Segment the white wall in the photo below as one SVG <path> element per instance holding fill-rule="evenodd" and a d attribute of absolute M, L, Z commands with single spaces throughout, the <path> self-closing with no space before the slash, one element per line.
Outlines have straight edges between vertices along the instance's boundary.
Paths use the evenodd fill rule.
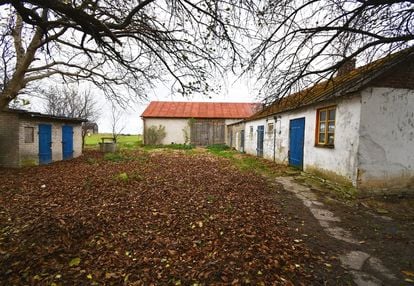
<path fill-rule="evenodd" d="M 298 111 L 287 112 L 279 114 L 281 116 L 274 125 L 276 130 L 276 140 L 274 141 L 273 132 L 268 132 L 267 123 L 271 122 L 275 122 L 273 116 L 269 117 L 266 123 L 266 119 L 262 119 L 246 122 L 246 152 L 252 154 L 256 155 L 257 133 L 257 125 L 264 125 L 264 157 L 273 160 L 274 155 L 276 162 L 288 164 L 289 138 L 289 126 L 290 120 L 305 117 L 304 167 L 304 171 L 320 171 L 328 175 L 335 174 L 344 179 L 356 185 L 357 176 L 356 157 L 358 146 L 359 118 L 360 118 L 360 97 L 355 96 L 348 98 L 342 98 L 338 100 L 323 103 L 304 108 Z M 316 109 L 337 104 L 336 111 L 336 122 L 335 147 L 331 148 L 315 147 Z M 253 133 L 250 133 L 250 126 L 253 126 Z"/>
<path fill-rule="evenodd" d="M 144 128 L 148 128 L 152 126 L 157 126 L 161 125 L 165 127 L 166 135 L 164 139 L 162 140 L 161 144 L 169 144 L 173 143 L 178 144 L 185 144 L 185 134 L 183 130 L 188 130 L 188 136 L 190 136 L 190 129 L 188 123 L 188 119 L 179 119 L 171 118 L 173 119 L 165 118 L 144 118 Z"/>
<path fill-rule="evenodd" d="M 362 92 L 361 129 L 360 136 L 359 159 L 360 187 L 365 188 L 397 188 L 414 186 L 414 91 L 412 90 L 385 88 L 368 88 Z"/>

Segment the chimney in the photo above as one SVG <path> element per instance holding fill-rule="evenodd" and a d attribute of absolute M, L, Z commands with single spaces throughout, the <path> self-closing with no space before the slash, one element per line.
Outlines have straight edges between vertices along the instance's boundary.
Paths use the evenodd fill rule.
<path fill-rule="evenodd" d="M 356 59 L 352 59 L 348 60 L 343 64 L 339 67 L 338 71 L 337 76 L 341 76 L 347 74 L 353 70 L 355 69 L 356 63 Z"/>

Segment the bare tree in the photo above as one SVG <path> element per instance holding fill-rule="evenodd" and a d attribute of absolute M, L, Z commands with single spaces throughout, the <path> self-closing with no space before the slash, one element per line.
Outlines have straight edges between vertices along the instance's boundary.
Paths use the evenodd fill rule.
<path fill-rule="evenodd" d="M 364 64 L 378 58 L 411 46 L 414 39 L 414 6 L 413 1 L 407 1 L 393 0 L 389 1 L 375 0 L 313 0 L 309 1 L 295 0 L 284 0 L 280 1 L 269 1 L 258 15 L 257 22 L 259 29 L 257 33 L 260 43 L 252 52 L 252 58 L 249 68 L 261 83 L 265 101 L 272 102 L 288 94 L 295 92 L 315 83 L 331 78 L 340 67 L 355 58 Z"/>
<path fill-rule="evenodd" d="M 75 118 L 81 118 L 85 119 L 89 122 L 96 122 L 100 115 L 97 103 L 93 95 L 89 89 L 81 92 L 74 86 L 67 87 L 66 85 L 62 87 L 52 87 L 42 92 L 42 97 L 45 103 L 44 109 L 45 113 L 58 116 L 63 116 Z M 87 132 L 87 128 L 84 128 L 86 122 L 84 122 L 82 128 L 82 145 L 84 148 L 85 139 Z"/>
<path fill-rule="evenodd" d="M 173 88 L 186 95 L 196 92 L 209 92 L 212 88 L 207 81 L 214 72 L 221 72 L 228 68 L 239 64 L 242 46 L 236 42 L 243 30 L 239 14 L 254 10 L 254 1 L 225 0 L 221 1 L 203 0 L 197 2 L 189 0 L 137 0 L 133 1 L 115 0 L 0 0 L 2 11 L 0 15 L 0 42 L 2 49 L 0 68 L 3 73 L 0 79 L 0 110 L 26 89 L 40 80 L 54 76 L 60 77 L 63 83 L 74 81 L 89 81 L 103 90 L 107 96 L 120 101 L 125 91 L 140 98 L 145 98 L 143 89 L 165 79 L 174 79 Z"/>
<path fill-rule="evenodd" d="M 111 123 L 112 137 L 114 142 L 116 143 L 118 139 L 119 136 L 125 128 L 125 124 L 123 123 L 122 122 L 122 117 L 124 110 L 119 108 L 113 103 L 112 102 L 111 109 Z"/>
<path fill-rule="evenodd" d="M 90 81 L 104 91 L 108 97 L 119 101 L 128 94 L 141 98 L 145 97 L 144 87 L 152 87 L 160 81 L 173 79 L 173 89 L 187 95 L 197 92 L 209 93 L 213 88 L 210 80 L 214 74 L 246 67 L 244 55 L 250 55 L 247 68 L 258 80 L 268 100 L 274 100 L 314 82 L 331 77 L 347 60 L 359 56 L 369 60 L 409 46 L 413 38 L 413 1 L 355 0 L 283 0 L 279 1 L 233 0 L 131 0 L 0 0 L 0 6 L 4 9 L 0 15 L 0 44 L 2 49 L 0 63 L 0 109 L 37 82 L 48 77 L 60 77 L 63 83 L 74 81 Z"/>

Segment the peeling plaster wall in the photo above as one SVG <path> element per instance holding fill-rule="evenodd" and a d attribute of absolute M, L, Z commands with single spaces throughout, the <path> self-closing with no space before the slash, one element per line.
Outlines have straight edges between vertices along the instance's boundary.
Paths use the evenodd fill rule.
<path fill-rule="evenodd" d="M 185 134 L 183 130 L 188 130 L 188 136 L 190 136 L 190 129 L 188 125 L 189 119 L 164 118 L 144 118 L 144 128 L 148 128 L 152 126 L 157 126 L 161 125 L 165 127 L 166 134 L 165 138 L 160 143 L 166 145 L 173 143 L 178 144 L 185 144 Z"/>
<path fill-rule="evenodd" d="M 245 129 L 245 125 L 244 121 L 239 123 L 228 126 L 227 127 L 228 131 L 228 135 L 226 138 L 226 144 L 231 147 L 237 150 L 237 151 L 244 152 L 244 148 L 241 148 L 241 131 Z"/>
<path fill-rule="evenodd" d="M 371 88 L 363 90 L 362 95 L 361 124 L 358 167 L 359 171 L 358 186 L 362 189 L 397 189 L 414 187 L 414 91 L 406 89 L 380 88 Z"/>
<path fill-rule="evenodd" d="M 277 114 L 281 117 L 276 119 L 275 123 L 274 116 L 268 117 L 268 121 L 262 119 L 246 122 L 246 152 L 250 154 L 256 155 L 257 135 L 257 125 L 264 125 L 265 132 L 264 137 L 264 158 L 272 160 L 275 156 L 275 161 L 281 163 L 288 164 L 289 140 L 289 128 L 290 120 L 305 117 L 304 167 L 305 171 L 316 172 L 330 176 L 335 175 L 335 179 L 340 178 L 355 185 L 357 177 L 357 154 L 359 139 L 359 132 L 360 108 L 361 104 L 359 96 L 352 96 L 318 104 L 298 110 Z M 335 148 L 327 148 L 315 147 L 316 109 L 336 105 L 336 123 L 335 144 Z M 267 123 L 274 123 L 275 132 L 269 132 Z M 276 137 L 274 141 L 274 133 L 276 133 Z M 252 127 L 254 132 L 250 132 Z"/>

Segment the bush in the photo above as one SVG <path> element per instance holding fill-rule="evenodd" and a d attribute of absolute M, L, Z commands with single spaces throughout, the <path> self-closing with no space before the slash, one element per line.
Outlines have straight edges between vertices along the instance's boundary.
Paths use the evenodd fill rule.
<path fill-rule="evenodd" d="M 165 128 L 165 126 L 159 125 L 158 127 L 156 126 L 152 126 L 150 127 L 145 130 L 145 144 L 154 145 L 162 144 L 161 143 L 162 139 L 164 139 L 166 135 Z"/>

